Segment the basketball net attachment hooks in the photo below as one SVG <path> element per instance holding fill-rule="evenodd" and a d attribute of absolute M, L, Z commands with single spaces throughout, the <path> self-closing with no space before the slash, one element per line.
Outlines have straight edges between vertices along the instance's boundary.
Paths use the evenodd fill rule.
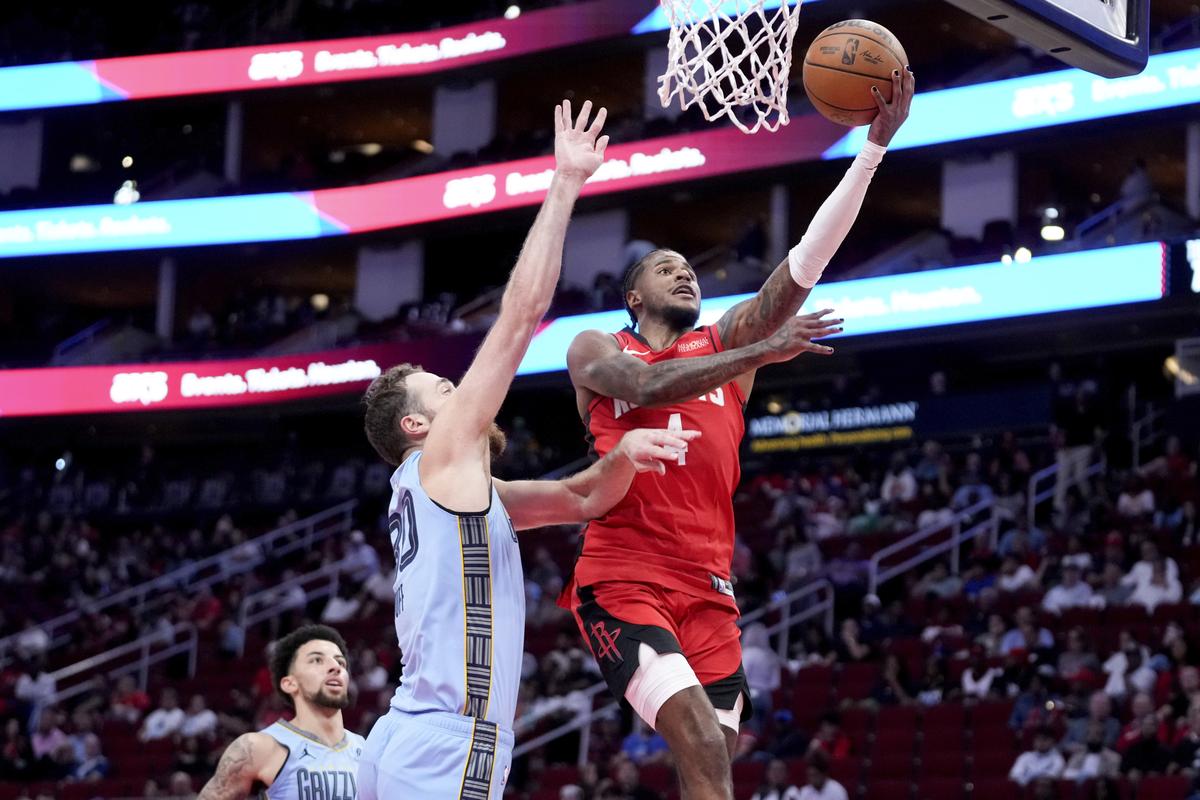
<path fill-rule="evenodd" d="M 754 133 L 763 127 L 773 132 L 788 122 L 787 93 L 794 37 L 797 31 L 801 0 L 661 0 L 661 5 L 671 25 L 666 72 L 659 78 L 659 97 L 664 109 L 678 96 L 682 111 L 698 104 L 708 122 L 727 117 L 744 133 Z M 755 119 L 749 124 L 743 120 L 738 108 L 752 111 Z"/>

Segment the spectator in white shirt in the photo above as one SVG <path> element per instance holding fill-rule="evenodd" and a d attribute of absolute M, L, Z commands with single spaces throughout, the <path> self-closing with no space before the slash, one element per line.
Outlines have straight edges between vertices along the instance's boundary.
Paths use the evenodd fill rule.
<path fill-rule="evenodd" d="M 281 611 L 301 611 L 307 606 L 308 600 L 307 594 L 294 570 L 289 569 L 284 571 L 281 577 L 282 587 L 275 592 L 275 601 L 279 604 Z"/>
<path fill-rule="evenodd" d="M 28 620 L 25 624 L 24 629 L 17 635 L 15 647 L 18 655 L 22 658 L 28 660 L 36 660 L 46 653 L 50 645 L 50 638 L 46 632 L 32 621 Z"/>
<path fill-rule="evenodd" d="M 376 692 L 385 688 L 389 683 L 387 670 L 378 661 L 378 657 L 373 649 L 365 647 L 355 667 L 356 675 L 355 679 L 364 691 Z"/>
<path fill-rule="evenodd" d="M 1152 516 L 1155 510 L 1155 499 L 1153 494 L 1138 475 L 1131 475 L 1127 480 L 1125 486 L 1119 496 L 1117 503 L 1117 513 L 1123 517 L 1130 518 L 1139 518 Z"/>
<path fill-rule="evenodd" d="M 1142 559 L 1134 565 L 1122 580 L 1122 584 L 1136 588 L 1138 585 L 1148 582 L 1154 572 L 1154 563 L 1163 559 L 1168 580 L 1178 581 L 1179 577 L 1178 566 L 1174 559 L 1162 557 L 1155 543 L 1147 540 L 1142 543 L 1141 552 Z"/>
<path fill-rule="evenodd" d="M 322 612 L 321 617 L 321 622 L 332 625 L 342 623 L 352 619 L 358 614 L 362 604 L 358 597 L 358 588 L 351 583 L 348 578 L 344 578 L 336 593 L 328 602 Z"/>
<path fill-rule="evenodd" d="M 1062 582 L 1048 591 L 1043 599 L 1043 608 L 1050 613 L 1060 614 L 1064 609 L 1078 607 L 1086 607 L 1091 604 L 1093 592 L 1090 586 L 1085 582 L 1081 580 L 1081 570 L 1075 562 L 1064 563 L 1062 565 Z"/>
<path fill-rule="evenodd" d="M 1056 779 L 1062 774 L 1065 764 L 1063 757 L 1054 747 L 1054 736 L 1048 728 L 1040 728 L 1034 737 L 1034 749 L 1021 754 L 1017 759 L 1009 773 L 1009 779 L 1024 787 L 1039 779 Z"/>
<path fill-rule="evenodd" d="M 774 759 L 769 763 L 766 772 L 764 784 L 754 794 L 752 800 L 798 800 L 802 797 L 801 790 L 790 784 L 787 764 L 779 759 Z"/>
<path fill-rule="evenodd" d="M 1111 697 L 1118 700 L 1137 693 L 1152 691 L 1157 681 L 1157 674 L 1148 665 L 1148 651 L 1134 641 L 1128 632 L 1122 632 L 1121 637 L 1122 649 L 1111 656 L 1103 663 L 1103 668 L 1108 677 L 1104 691 Z"/>
<path fill-rule="evenodd" d="M 1031 608 L 1023 605 L 1015 614 L 1015 627 L 1006 633 L 1000 643 L 1000 654 L 1008 657 L 1013 651 L 1020 650 L 1028 653 L 1053 647 L 1054 643 L 1053 637 L 1047 629 L 1036 624 L 1036 619 Z"/>
<path fill-rule="evenodd" d="M 770 717 L 773 694 L 781 685 L 781 663 L 777 653 L 771 649 L 766 627 L 760 623 L 752 623 L 743 632 L 743 665 L 757 721 L 761 723 Z"/>
<path fill-rule="evenodd" d="M 903 453 L 896 453 L 881 487 L 881 499 L 892 507 L 911 503 L 916 497 L 918 486 L 912 470 L 908 467 Z"/>
<path fill-rule="evenodd" d="M 144 742 L 162 739 L 172 735 L 179 731 L 185 719 L 185 712 L 179 707 L 176 691 L 169 688 L 163 690 L 159 708 L 149 714 L 145 719 L 139 735 L 140 740 Z"/>
<path fill-rule="evenodd" d="M 1120 770 L 1121 758 L 1119 754 L 1105 746 L 1103 732 L 1098 723 L 1090 723 L 1085 748 L 1071 756 L 1063 774 L 1064 778 L 1081 782 L 1092 779 L 1103 778 L 1118 778 Z"/>
<path fill-rule="evenodd" d="M 1140 605 L 1146 608 L 1147 612 L 1152 613 L 1158 605 L 1166 603 L 1179 603 L 1182 598 L 1182 587 L 1177 577 L 1171 577 L 1168 571 L 1164 560 L 1160 559 L 1153 563 L 1150 576 L 1148 580 L 1136 586 L 1128 601 L 1129 605 Z"/>
<path fill-rule="evenodd" d="M 1070 564 L 1078 566 L 1082 573 L 1087 573 L 1092 569 L 1094 562 L 1092 554 L 1084 549 L 1081 537 L 1077 535 L 1073 535 L 1068 538 L 1066 552 L 1060 559 L 1060 564 L 1064 567 Z"/>
<path fill-rule="evenodd" d="M 962 673 L 961 684 L 965 699 L 986 699 L 991 693 L 993 682 L 1004 673 L 1000 668 L 988 667 L 984 648 L 979 645 L 974 645 L 971 651 L 972 661 Z"/>
<path fill-rule="evenodd" d="M 191 699 L 189 708 L 179 729 L 181 734 L 186 737 L 209 738 L 215 735 L 218 723 L 217 715 L 212 710 L 207 708 L 203 696 L 196 694 Z"/>
<path fill-rule="evenodd" d="M 49 702 L 56 692 L 56 681 L 41 663 L 35 663 L 21 673 L 13 690 L 16 698 L 33 707 L 37 707 Z"/>
<path fill-rule="evenodd" d="M 829 777 L 827 758 L 814 753 L 809 756 L 807 772 L 808 784 L 799 791 L 798 800 L 848 800 L 847 790 L 837 781 Z"/>
<path fill-rule="evenodd" d="M 1006 592 L 1015 592 L 1037 589 L 1037 574 L 1026 564 L 1019 563 L 1016 558 L 1010 556 L 1004 559 L 998 581 L 999 588 Z"/>
<path fill-rule="evenodd" d="M 349 571 L 356 581 L 363 581 L 371 575 L 380 572 L 380 558 L 375 548 L 365 541 L 365 536 L 361 530 L 353 530 L 350 535 L 350 544 L 347 550 L 347 557 L 350 561 Z"/>

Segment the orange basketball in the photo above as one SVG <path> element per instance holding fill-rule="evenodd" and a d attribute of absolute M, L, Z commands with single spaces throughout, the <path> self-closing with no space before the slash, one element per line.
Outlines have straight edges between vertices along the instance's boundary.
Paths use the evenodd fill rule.
<path fill-rule="evenodd" d="M 803 68 L 803 81 L 808 97 L 820 113 L 833 122 L 850 127 L 870 124 L 878 112 L 871 91 L 871 86 L 877 86 L 889 103 L 892 95 L 892 74 L 895 69 L 904 70 L 909 62 L 902 46 L 892 33 L 882 26 L 867 20 L 853 19 L 837 23 L 824 30 L 813 42 L 806 53 Z"/>

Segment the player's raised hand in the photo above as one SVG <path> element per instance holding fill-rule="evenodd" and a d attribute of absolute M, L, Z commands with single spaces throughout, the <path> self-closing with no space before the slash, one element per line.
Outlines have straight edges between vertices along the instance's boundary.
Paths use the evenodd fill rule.
<path fill-rule="evenodd" d="M 664 475 L 666 471 L 666 463 L 676 463 L 681 453 L 687 453 L 688 443 L 702 436 L 699 430 L 685 430 L 635 429 L 626 433 L 622 438 L 617 447 L 625 457 L 629 459 L 639 473 L 649 471 Z"/>
<path fill-rule="evenodd" d="M 820 311 L 797 316 L 797 327 L 810 339 L 815 339 L 841 332 L 844 319 L 827 316 L 833 313 L 833 309 L 826 308 Z"/>
<path fill-rule="evenodd" d="M 556 171 L 562 175 L 586 180 L 601 166 L 609 137 L 600 135 L 607 115 L 606 109 L 601 107 L 589 126 L 588 122 L 592 109 L 592 101 L 585 101 L 577 118 L 573 118 L 570 100 L 565 100 L 555 108 L 555 149 Z"/>
<path fill-rule="evenodd" d="M 882 93 L 876 88 L 872 86 L 872 96 L 879 110 L 868 131 L 868 140 L 883 147 L 888 146 L 897 131 L 907 119 L 915 90 L 915 76 L 908 66 L 893 73 L 892 80 L 892 99 L 890 103 L 885 100 Z"/>
<path fill-rule="evenodd" d="M 842 319 L 823 319 L 831 311 L 827 309 L 817 313 L 794 317 L 787 320 L 782 327 L 764 341 L 767 361 L 776 363 L 789 360 L 805 352 L 827 355 L 834 353 L 832 348 L 812 340 L 842 332 Z"/>

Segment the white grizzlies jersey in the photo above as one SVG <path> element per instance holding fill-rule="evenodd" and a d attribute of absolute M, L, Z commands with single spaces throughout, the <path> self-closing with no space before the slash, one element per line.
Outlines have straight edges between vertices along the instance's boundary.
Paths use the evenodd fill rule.
<path fill-rule="evenodd" d="M 365 741 L 360 735 L 347 731 L 341 744 L 332 749 L 309 734 L 282 720 L 260 731 L 276 740 L 288 750 L 288 757 L 270 786 L 261 795 L 269 800 L 358 800 L 357 772 Z"/>
<path fill-rule="evenodd" d="M 419 482 L 418 467 L 422 453 L 411 455 L 392 475 L 393 494 L 389 510 L 389 528 L 397 569 L 395 584 L 395 624 L 404 672 L 391 704 L 398 711 L 416 714 L 435 711 L 463 715 L 496 724 L 502 730 L 512 730 L 522 663 L 525 614 L 523 572 L 516 534 L 494 487 L 488 508 L 478 514 L 463 514 L 445 509 L 429 498 Z"/>

